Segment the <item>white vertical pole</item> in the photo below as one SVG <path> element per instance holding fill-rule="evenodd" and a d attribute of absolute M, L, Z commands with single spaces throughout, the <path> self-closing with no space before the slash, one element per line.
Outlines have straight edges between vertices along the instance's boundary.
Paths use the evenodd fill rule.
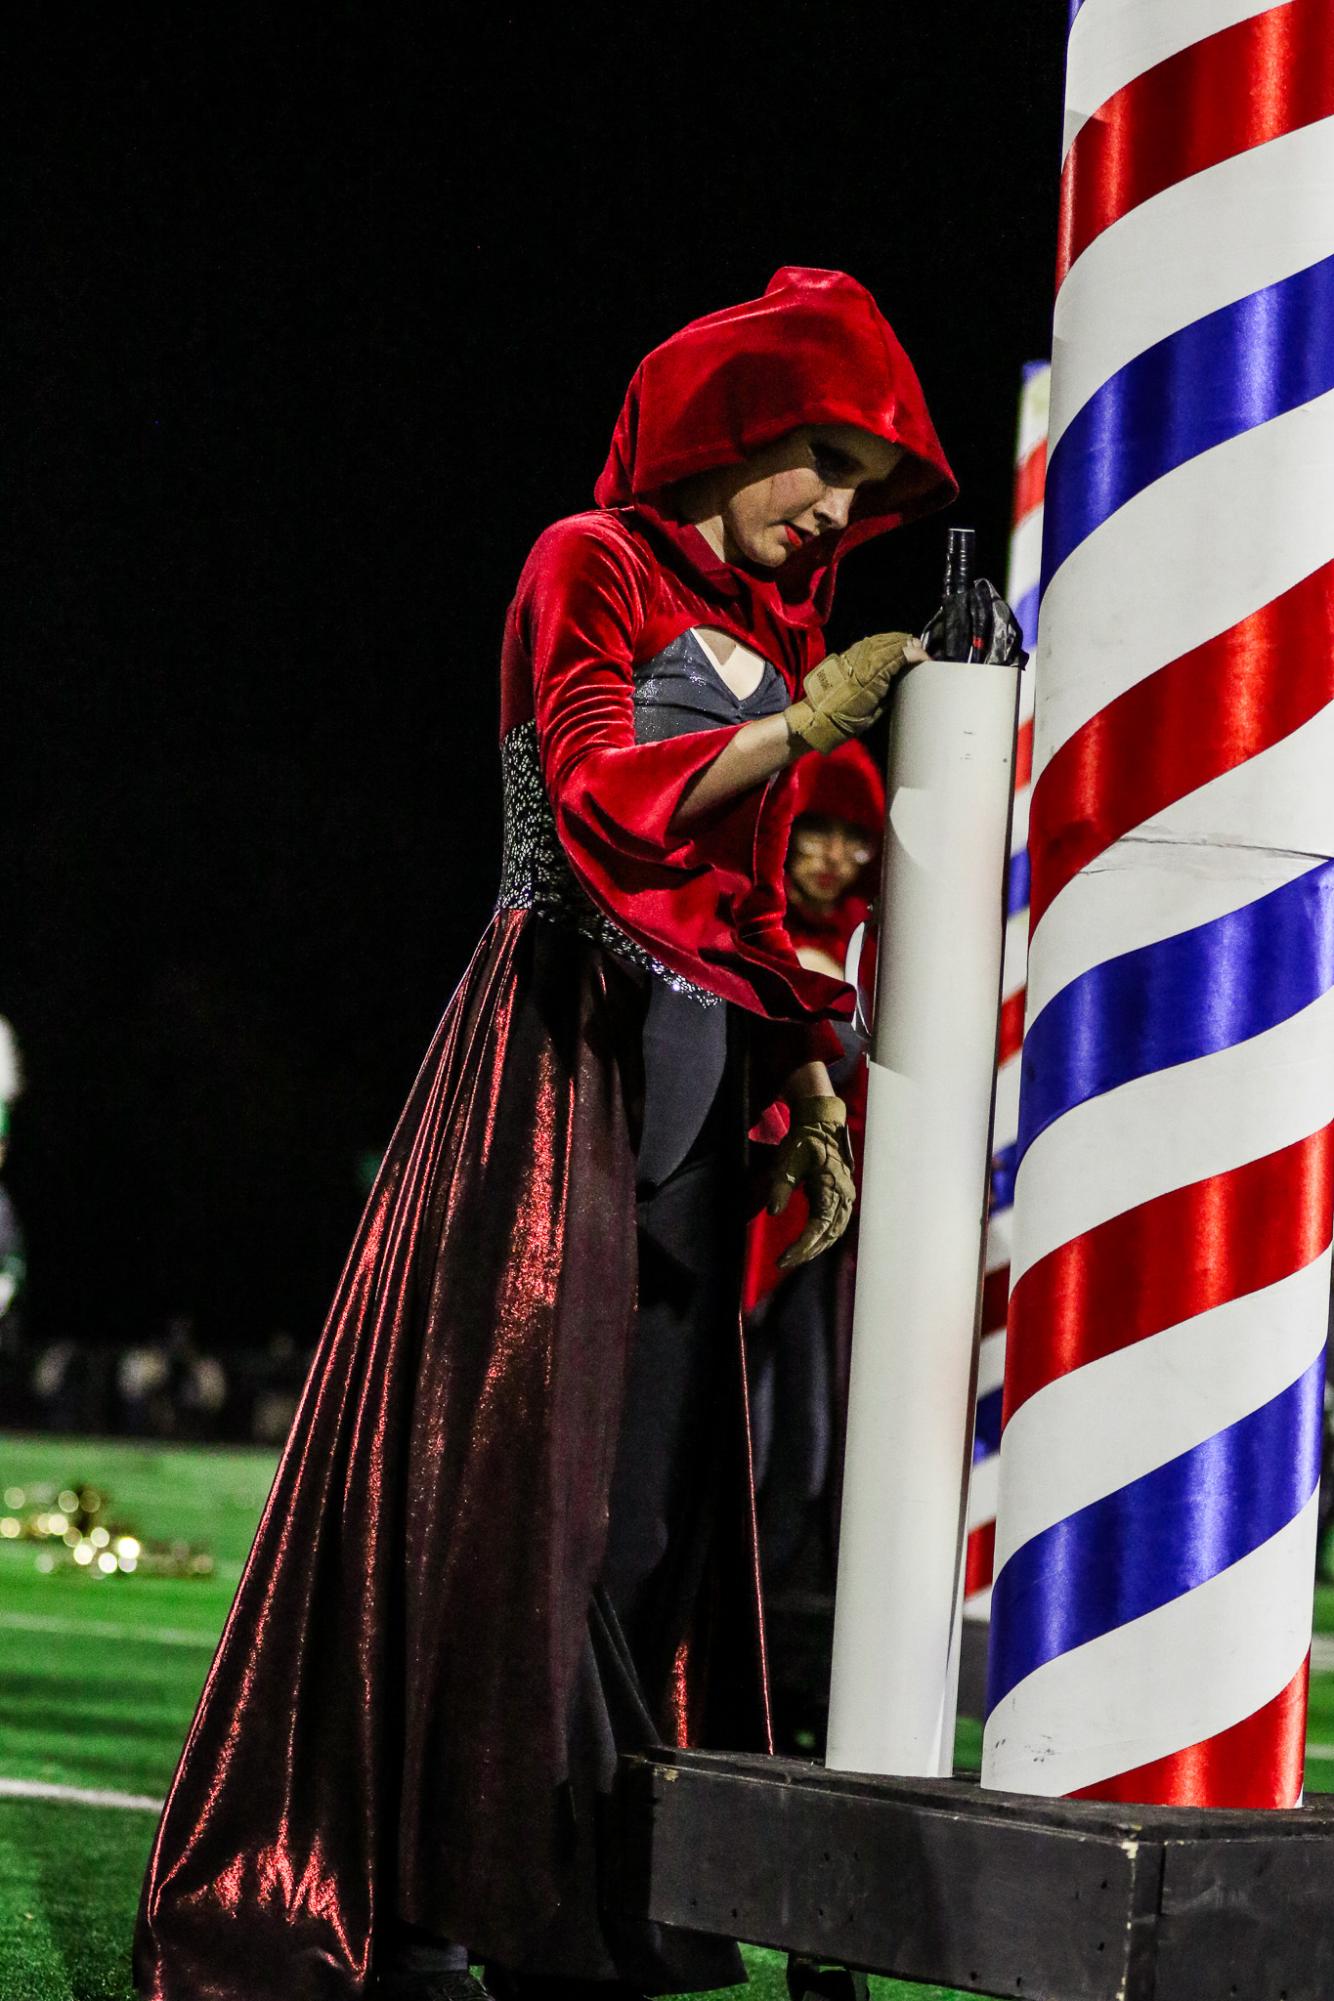
<path fill-rule="evenodd" d="M 926 1777 L 950 1769 L 953 1743 L 960 1577 L 1004 927 L 1004 891 L 1020 671 L 995 665 L 926 661 L 904 673 L 896 695 L 888 769 L 889 809 L 883 865 L 876 1005 L 871 1051 L 827 1758 L 829 1768 Z"/>

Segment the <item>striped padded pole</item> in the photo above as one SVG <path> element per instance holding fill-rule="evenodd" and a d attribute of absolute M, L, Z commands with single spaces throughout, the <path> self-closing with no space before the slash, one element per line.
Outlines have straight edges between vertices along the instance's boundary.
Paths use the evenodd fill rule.
<path fill-rule="evenodd" d="M 1070 29 L 1030 834 L 1031 922 L 983 1783 L 1038 1794 L 1235 1807 L 1293 1805 L 1301 1791 L 1329 1263 L 1334 1107 L 1334 46 L 1328 1 L 1083 0 Z"/>
<path fill-rule="evenodd" d="M 1034 676 L 1032 660 L 1021 682 L 1007 906 L 993 1137 L 994 1150 L 988 1214 L 976 1409 L 968 1503 L 964 1616 L 984 1620 L 989 1614 L 994 1556 L 1015 1149 L 1017 1139 L 1020 1061 L 1025 998 L 1029 888 L 1027 841 L 1033 740 Z M 1050 365 L 1033 361 L 1024 367 L 1019 407 L 1007 597 L 1017 617 L 1030 657 L 1036 650 Z"/>

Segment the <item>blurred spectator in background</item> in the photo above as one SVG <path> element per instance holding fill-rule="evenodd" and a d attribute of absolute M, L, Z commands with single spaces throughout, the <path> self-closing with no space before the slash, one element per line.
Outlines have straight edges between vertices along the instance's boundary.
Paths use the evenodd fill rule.
<path fill-rule="evenodd" d="M 113 1352 L 63 1337 L 43 1345 L 34 1357 L 26 1379 L 26 1408 L 21 1412 L 44 1431 L 90 1433 L 107 1431 L 113 1360 Z"/>
<path fill-rule="evenodd" d="M 5 1180 L 0 1179 L 0 1390 L 4 1391 L 6 1406 L 10 1404 L 20 1376 L 23 1342 L 23 1295 L 26 1270 L 23 1231 Z M 10 1020 L 0 1015 L 0 1177 L 8 1161 L 12 1106 L 22 1090 L 22 1071 L 17 1041 Z"/>
<path fill-rule="evenodd" d="M 779 1261 L 807 1221 L 805 1201 L 797 1190 L 782 1216 L 758 1215 L 749 1230 L 745 1298 L 760 1541 L 765 1580 L 771 1588 L 790 1580 L 804 1552 L 803 1581 L 817 1589 L 832 1588 L 833 1522 L 845 1413 L 855 1232 L 851 1227 L 835 1250 L 787 1273 Z M 855 739 L 826 757 L 803 759 L 794 770 L 795 811 L 786 864 L 787 930 L 799 957 L 808 967 L 842 978 L 851 935 L 865 919 L 876 887 L 885 811 L 884 785 L 872 757 Z M 846 1045 L 844 1063 L 830 1070 L 832 1086 L 845 1101 L 859 1179 L 865 1116 L 865 1058 L 853 1030 L 839 1028 Z"/>
<path fill-rule="evenodd" d="M 42 1344 L 16 1377 L 14 1398 L 7 1406 L 7 1422 L 34 1425 L 45 1431 L 135 1435 L 166 1440 L 234 1442 L 270 1446 L 281 1445 L 293 1416 L 311 1357 L 287 1329 L 276 1329 L 262 1345 L 244 1344 L 227 1350 L 227 1366 L 200 1341 L 189 1315 L 171 1318 L 161 1337 L 113 1348 L 62 1337 Z"/>
<path fill-rule="evenodd" d="M 246 1438 L 257 1444 L 281 1446 L 291 1425 L 309 1361 L 309 1352 L 300 1348 L 290 1331 L 280 1328 L 273 1331 L 263 1349 L 247 1350 L 238 1359 L 244 1374 L 237 1388 L 245 1407 L 241 1420 Z"/>
<path fill-rule="evenodd" d="M 25 1253 L 22 1229 L 7 1187 L 0 1179 L 0 1360 L 7 1378 L 19 1361 L 22 1344 L 22 1298 L 25 1274 Z M 9 1103 L 0 1099 L 0 1174 L 7 1159 L 10 1128 Z"/>
<path fill-rule="evenodd" d="M 219 1434 L 228 1394 L 228 1378 L 219 1359 L 199 1349 L 191 1316 L 178 1314 L 169 1320 L 162 1340 L 122 1350 L 115 1375 L 121 1428 L 128 1432 L 162 1438 L 203 1439 Z"/>

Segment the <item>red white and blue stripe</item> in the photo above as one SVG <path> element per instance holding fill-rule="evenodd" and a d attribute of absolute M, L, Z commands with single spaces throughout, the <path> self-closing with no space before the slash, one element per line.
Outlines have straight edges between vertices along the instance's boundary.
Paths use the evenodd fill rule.
<path fill-rule="evenodd" d="M 1031 933 L 1018 1126 L 984 1784 L 1032 1793 L 1221 1806 L 1291 1806 L 1301 1793 L 1334 1180 L 1334 49 L 1328 1 L 1082 0 L 1072 11 L 1049 432 L 1031 819 Z"/>
<path fill-rule="evenodd" d="M 1018 1122 L 1020 1061 L 1024 1011 L 1030 892 L 1027 840 L 1033 741 L 1033 672 L 1031 661 L 1021 683 L 1005 938 L 991 1193 L 988 1218 L 977 1400 L 969 1497 L 965 1576 L 965 1617 L 986 1618 L 990 1606 L 999 1468 L 1012 1201 Z M 1031 657 L 1036 649 L 1042 538 L 1050 368 L 1046 361 L 1026 364 L 1020 397 L 1007 594 Z"/>

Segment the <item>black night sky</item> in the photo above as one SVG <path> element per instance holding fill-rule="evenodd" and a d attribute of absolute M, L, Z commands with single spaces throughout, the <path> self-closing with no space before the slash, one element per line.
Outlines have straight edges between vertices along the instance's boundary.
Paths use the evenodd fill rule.
<path fill-rule="evenodd" d="M 452 10 L 345 5 L 311 10 L 160 6 L 48 9 L 11 142 L 10 615 L 4 800 L 7 901 L 0 996 L 26 1057 L 9 1180 L 29 1234 L 33 1333 L 119 1339 L 189 1310 L 212 1341 L 255 1340 L 280 1323 L 312 1339 L 361 1204 L 358 1159 L 383 1146 L 421 1054 L 491 908 L 498 866 L 496 661 L 503 613 L 528 546 L 547 521 L 587 505 L 626 383 L 641 355 L 692 316 L 757 293 L 784 262 L 842 267 L 871 287 L 913 357 L 963 492 L 951 519 L 977 523 L 985 569 L 1003 583 L 1015 408 L 1021 364 L 1048 348 L 1059 162 L 1064 1 L 968 11 L 929 0 Z M 944 524 L 936 519 L 850 560 L 832 638 L 922 621 L 933 605 Z"/>

